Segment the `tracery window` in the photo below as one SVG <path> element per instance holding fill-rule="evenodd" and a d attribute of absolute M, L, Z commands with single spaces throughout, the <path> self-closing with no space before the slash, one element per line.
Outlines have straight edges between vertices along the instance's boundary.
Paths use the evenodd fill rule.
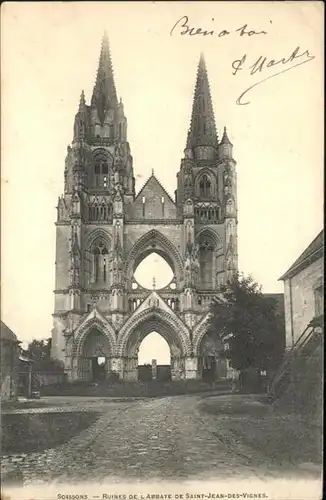
<path fill-rule="evenodd" d="M 200 284 L 202 289 L 208 290 L 213 288 L 214 260 L 214 244 L 209 238 L 205 238 L 200 241 L 199 248 L 199 253 L 200 275 Z"/>
<path fill-rule="evenodd" d="M 107 188 L 108 186 L 108 179 L 109 169 L 108 162 L 105 156 L 100 154 L 95 157 L 94 172 L 94 187 L 103 188 Z"/>
<path fill-rule="evenodd" d="M 108 259 L 108 251 L 107 247 L 103 241 L 99 241 L 98 243 L 94 245 L 92 250 L 93 260 L 93 283 L 105 282 L 107 281 Z"/>
<path fill-rule="evenodd" d="M 205 174 L 204 174 L 200 181 L 199 186 L 200 193 L 200 197 L 204 198 L 208 198 L 211 194 L 211 183 L 207 175 Z"/>

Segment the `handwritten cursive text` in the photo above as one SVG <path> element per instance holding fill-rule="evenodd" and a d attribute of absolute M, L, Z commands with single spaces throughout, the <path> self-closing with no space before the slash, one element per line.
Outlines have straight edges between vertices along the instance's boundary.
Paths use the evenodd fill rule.
<path fill-rule="evenodd" d="M 233 34 L 237 34 L 239 36 L 245 36 L 250 37 L 256 35 L 266 35 L 268 32 L 264 30 L 257 31 L 253 29 L 248 29 L 248 24 L 244 24 L 244 25 L 234 30 L 226 30 L 228 29 L 217 30 L 210 28 L 195 27 L 190 25 L 188 16 L 183 16 L 175 23 L 170 31 L 171 37 L 175 33 L 182 36 L 186 35 L 191 36 L 201 35 L 202 36 L 216 36 L 220 38 Z M 214 24 L 215 19 L 211 17 L 211 20 Z"/>
<path fill-rule="evenodd" d="M 259 56 L 253 64 L 247 65 L 247 61 L 248 59 L 247 54 L 240 59 L 233 61 L 232 65 L 233 73 L 231 74 L 235 75 L 242 70 L 247 70 L 251 76 L 257 73 L 261 73 L 265 74 L 267 69 L 278 66 L 286 68 L 272 74 L 248 87 L 239 97 L 236 102 L 239 105 L 245 105 L 250 103 L 250 101 L 244 102 L 243 101 L 244 96 L 255 87 L 270 79 L 295 68 L 314 59 L 316 56 L 311 55 L 308 50 L 301 51 L 299 46 L 295 49 L 290 56 L 279 59 L 269 59 L 263 56 Z M 291 65 L 291 63 L 296 61 L 296 63 Z"/>

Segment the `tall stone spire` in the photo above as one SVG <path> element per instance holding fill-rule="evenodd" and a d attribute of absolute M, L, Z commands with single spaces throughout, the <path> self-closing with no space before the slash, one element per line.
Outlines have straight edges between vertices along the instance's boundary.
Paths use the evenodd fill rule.
<path fill-rule="evenodd" d="M 214 114 L 212 103 L 210 90 L 205 62 L 203 53 L 201 54 L 197 71 L 197 76 L 194 94 L 191 121 L 187 139 L 187 148 L 192 149 L 198 146 L 208 146 L 217 147 L 218 141 L 216 130 Z"/>
<path fill-rule="evenodd" d="M 103 124 L 106 111 L 109 109 L 116 110 L 118 107 L 118 102 L 114 79 L 113 70 L 110 52 L 108 36 L 106 31 L 103 36 L 96 80 L 91 101 L 91 106 L 96 107 L 101 124 Z"/>

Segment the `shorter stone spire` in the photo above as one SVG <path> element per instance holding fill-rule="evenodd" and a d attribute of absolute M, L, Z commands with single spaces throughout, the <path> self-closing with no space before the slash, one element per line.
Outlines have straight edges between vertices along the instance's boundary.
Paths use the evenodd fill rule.
<path fill-rule="evenodd" d="M 79 105 L 79 107 L 78 111 L 80 112 L 84 112 L 85 110 L 86 104 L 84 90 L 82 90 L 81 93 Z"/>
<path fill-rule="evenodd" d="M 84 91 L 82 89 L 80 96 L 78 110 L 79 113 L 83 113 L 85 111 L 86 103 Z"/>
<path fill-rule="evenodd" d="M 233 145 L 229 139 L 227 133 L 226 127 L 224 127 L 224 130 L 223 135 L 218 147 L 218 156 L 220 160 L 228 159 L 232 159 L 233 157 Z"/>
<path fill-rule="evenodd" d="M 87 135 L 88 118 L 84 91 L 82 90 L 81 92 L 78 110 L 77 114 L 75 115 L 74 128 L 74 141 L 79 140 L 84 140 Z"/>
<path fill-rule="evenodd" d="M 118 110 L 119 116 L 124 116 L 124 106 L 122 100 L 122 98 L 120 97 L 118 106 Z"/>
<path fill-rule="evenodd" d="M 229 139 L 227 134 L 227 130 L 225 126 L 224 129 L 224 130 L 222 138 L 220 144 L 227 144 L 233 146 L 233 145 Z"/>

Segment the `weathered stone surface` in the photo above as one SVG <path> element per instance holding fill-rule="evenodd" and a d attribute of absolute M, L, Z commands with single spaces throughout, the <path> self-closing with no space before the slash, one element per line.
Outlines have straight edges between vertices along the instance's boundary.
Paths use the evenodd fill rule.
<path fill-rule="evenodd" d="M 127 137 L 127 122 L 122 103 L 117 102 L 113 73 L 107 59 L 100 59 L 95 89 L 90 105 L 86 105 L 84 96 L 76 116 L 72 145 L 67 148 L 64 177 L 65 181 L 64 195 L 58 199 L 58 216 L 56 224 L 56 268 L 54 321 L 52 339 L 52 356 L 62 361 L 69 380 L 93 380 L 98 376 L 95 358 L 100 355 L 106 358 L 105 370 L 101 374 L 102 379 L 117 376 L 125 380 L 137 380 L 137 363 L 133 366 L 142 336 L 157 330 L 168 341 L 172 357 L 179 357 L 182 361 L 178 367 L 172 367 L 172 379 L 192 379 L 201 377 L 200 359 L 200 345 L 207 328 L 203 327 L 196 336 L 196 326 L 206 315 L 211 302 L 222 284 L 232 277 L 237 269 L 237 201 L 236 172 L 232 146 L 225 129 L 221 142 L 218 138 L 204 58 L 199 61 L 188 139 L 177 177 L 176 193 L 172 199 L 153 172 L 140 191 L 136 193 L 131 149 Z M 147 315 L 139 316 L 137 311 L 148 295 L 148 291 L 136 285 L 134 275 L 137 267 L 146 256 L 155 252 L 169 264 L 173 272 L 172 284 L 159 291 L 159 298 L 147 306 Z M 185 368 L 189 356 L 193 356 L 193 367 Z M 111 92 L 111 97 L 101 94 Z"/>
<path fill-rule="evenodd" d="M 286 348 L 291 348 L 293 344 L 297 341 L 314 317 L 323 314 L 323 283 L 324 269 L 323 246 L 323 232 L 321 232 L 297 260 L 285 274 L 284 279 L 285 329 L 286 327 Z"/>

